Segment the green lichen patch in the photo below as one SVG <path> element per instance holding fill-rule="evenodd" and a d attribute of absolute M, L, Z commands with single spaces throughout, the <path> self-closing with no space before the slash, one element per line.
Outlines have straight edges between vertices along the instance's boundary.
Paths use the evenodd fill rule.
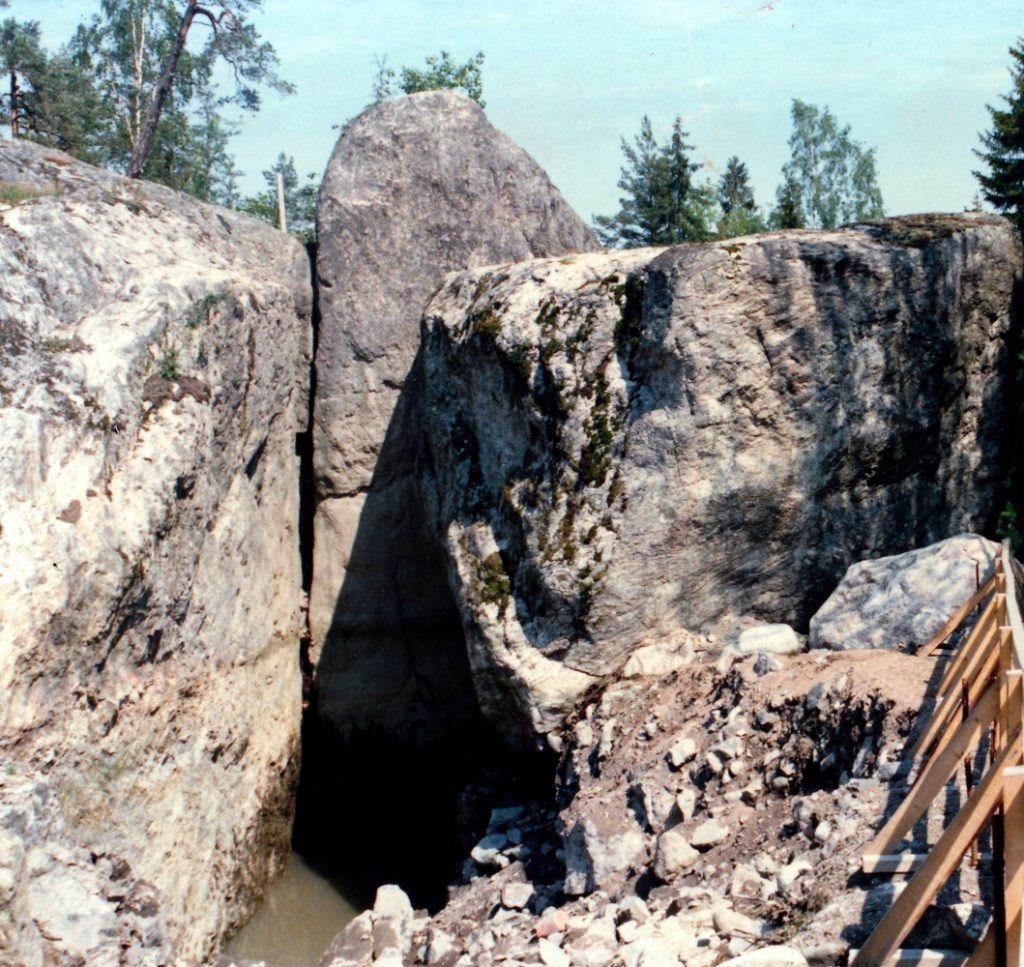
<path fill-rule="evenodd" d="M 616 347 L 620 354 L 629 358 L 635 353 L 639 346 L 641 336 L 644 293 L 645 286 L 643 278 L 638 275 L 634 275 L 627 278 L 625 282 L 613 288 L 613 296 L 620 309 L 620 317 L 615 326 L 614 337 Z"/>
<path fill-rule="evenodd" d="M 480 583 L 480 596 L 483 601 L 498 606 L 499 616 L 504 617 L 511 599 L 511 585 L 499 552 L 495 551 L 483 560 L 479 565 L 478 575 Z"/>
<path fill-rule="evenodd" d="M 236 296 L 227 289 L 215 292 L 209 293 L 192 304 L 186 313 L 185 324 L 189 329 L 195 329 L 204 324 L 209 324 L 215 315 L 225 312 L 232 311 L 240 305 Z"/>
<path fill-rule="evenodd" d="M 43 350 L 49 353 L 77 353 L 89 351 L 90 347 L 76 335 L 69 338 L 53 336 L 47 338 L 42 341 L 42 346 Z"/>

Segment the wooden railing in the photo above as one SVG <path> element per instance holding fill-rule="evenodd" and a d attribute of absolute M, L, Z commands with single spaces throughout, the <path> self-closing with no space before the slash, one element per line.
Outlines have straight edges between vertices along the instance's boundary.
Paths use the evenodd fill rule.
<path fill-rule="evenodd" d="M 1022 967 L 1021 911 L 1024 898 L 1024 740 L 1022 736 L 1024 632 L 1017 593 L 1022 572 L 1005 541 L 993 574 L 930 641 L 917 650 L 919 654 L 939 657 L 946 665 L 931 691 L 937 703 L 908 754 L 916 774 L 909 793 L 864 851 L 862 866 L 865 873 L 914 873 L 863 947 L 850 953 L 853 967 L 895 964 L 963 964 L 972 967 Z M 985 936 L 972 953 L 900 949 L 901 945 L 948 879 L 970 851 L 978 861 L 977 841 L 985 826 L 991 822 L 993 919 Z M 954 819 L 927 853 L 904 852 L 898 847 L 962 766 L 968 794 Z M 973 627 L 955 651 L 946 645 L 975 609 L 981 609 Z M 975 775 L 978 748 L 987 741 L 987 764 L 979 777 Z"/>

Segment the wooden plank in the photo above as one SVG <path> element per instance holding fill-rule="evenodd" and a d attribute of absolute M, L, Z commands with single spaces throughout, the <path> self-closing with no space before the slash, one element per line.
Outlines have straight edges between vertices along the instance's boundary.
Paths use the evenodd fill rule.
<path fill-rule="evenodd" d="M 1008 539 L 1004 539 L 1001 557 L 1002 571 L 1006 581 L 1006 606 L 1008 621 L 1013 633 L 1014 650 L 1016 667 L 1024 669 L 1024 623 L 1022 619 L 1018 602 L 1018 576 L 1020 572 L 1020 565 L 1012 558 Z"/>
<path fill-rule="evenodd" d="M 886 966 L 894 965 L 927 965 L 927 967 L 966 967 L 972 954 L 962 950 L 922 949 L 915 949 L 909 948 L 896 951 L 884 962 Z M 851 963 L 855 962 L 855 958 L 860 952 L 852 948 L 849 953 Z"/>
<path fill-rule="evenodd" d="M 1022 906 L 1024 902 L 1024 767 L 1011 767 L 1004 771 L 1005 781 L 1003 796 L 1004 826 L 1005 835 L 1004 846 L 1003 890 L 1006 915 L 1006 946 L 1007 964 L 1019 967 L 1022 953 Z"/>
<path fill-rule="evenodd" d="M 998 757 L 935 846 L 919 871 L 913 876 L 852 962 L 853 967 L 881 967 L 900 945 L 971 845 L 1002 799 L 1003 789 L 1003 771 L 1007 766 L 1020 764 L 1012 757 L 1020 755 L 1019 744 L 1020 726 Z"/>
<path fill-rule="evenodd" d="M 862 857 L 861 870 L 866 874 L 892 874 L 916 872 L 924 863 L 927 858 L 928 853 L 887 853 L 883 854 L 871 853 L 864 853 Z"/>
<path fill-rule="evenodd" d="M 929 760 L 918 775 L 909 794 L 864 850 L 865 854 L 889 854 L 925 813 L 954 773 L 963 757 L 970 748 L 977 745 L 985 731 L 994 720 L 998 710 L 998 687 L 991 680 L 965 722 L 961 724 L 951 739 L 940 752 Z"/>
<path fill-rule="evenodd" d="M 905 853 L 871 854 L 864 853 L 861 868 L 865 874 L 875 874 L 880 875 L 913 873 L 920 869 L 930 853 Z M 982 851 L 978 858 L 983 862 L 990 862 L 992 858 L 992 853 Z"/>
<path fill-rule="evenodd" d="M 944 696 L 912 747 L 906 754 L 906 758 L 916 758 L 928 753 L 944 731 L 949 730 L 953 721 L 961 706 L 961 695 L 959 689 L 950 689 Z M 984 647 L 980 647 L 970 659 L 964 671 L 964 676 L 969 684 L 970 703 L 973 707 L 998 667 L 999 657 L 998 651 L 994 646 L 997 639 L 994 625 L 993 633 L 986 641 Z"/>
<path fill-rule="evenodd" d="M 972 953 L 965 967 L 996 967 L 995 944 L 995 937 L 993 931 L 990 926 L 982 940 L 976 947 Z"/>
<path fill-rule="evenodd" d="M 992 574 L 981 586 L 964 604 L 959 607 L 935 635 L 915 651 L 918 656 L 927 657 L 945 642 L 967 616 L 994 588 L 996 575 Z"/>
<path fill-rule="evenodd" d="M 961 647 L 943 671 L 939 684 L 933 688 L 929 689 L 929 693 L 942 696 L 959 684 L 978 649 L 986 647 L 990 636 L 994 634 L 999 622 L 999 609 L 998 596 L 994 595 Z"/>

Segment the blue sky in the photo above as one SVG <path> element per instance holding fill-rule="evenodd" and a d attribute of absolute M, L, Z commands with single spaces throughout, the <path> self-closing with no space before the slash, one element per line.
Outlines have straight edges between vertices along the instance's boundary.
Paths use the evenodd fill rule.
<path fill-rule="evenodd" d="M 733 153 L 746 162 L 761 206 L 771 205 L 787 151 L 793 97 L 828 107 L 864 146 L 876 148 L 880 184 L 888 213 L 964 209 L 976 193 L 973 150 L 989 121 L 985 106 L 1010 89 L 1007 49 L 1024 33 L 1024 4 L 1002 0 L 690 0 L 372 0 L 267 0 L 254 22 L 279 53 L 282 73 L 299 91 L 287 99 L 268 93 L 261 114 L 243 118 L 243 131 L 232 143 L 247 193 L 263 188 L 259 173 L 283 150 L 294 156 L 300 172 L 322 172 L 338 134 L 336 128 L 367 105 L 378 57 L 394 67 L 422 65 L 426 56 L 446 48 L 460 62 L 483 50 L 484 95 L 490 120 L 535 156 L 583 218 L 617 211 L 621 137 L 633 137 L 644 114 L 650 115 L 658 139 L 667 138 L 674 116 L 682 116 L 698 159 L 713 178 Z M 56 47 L 70 35 L 78 19 L 99 6 L 94 0 L 12 0 L 8 15 L 40 21 L 48 47 Z"/>

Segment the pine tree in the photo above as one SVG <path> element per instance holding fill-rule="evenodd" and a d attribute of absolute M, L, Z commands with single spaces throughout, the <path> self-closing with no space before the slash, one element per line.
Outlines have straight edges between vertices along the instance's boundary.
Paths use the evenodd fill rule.
<path fill-rule="evenodd" d="M 681 118 L 675 120 L 671 137 L 665 145 L 658 145 L 649 118 L 645 116 L 632 146 L 623 138 L 621 145 L 627 164 L 622 170 L 617 186 L 626 193 L 620 200 L 620 211 L 614 216 L 596 216 L 593 221 L 598 235 L 604 245 L 624 248 L 669 245 L 690 241 L 703 241 L 712 237 L 711 225 L 715 203 L 713 189 L 707 183 L 695 184 L 693 175 L 701 166 L 688 160 L 693 148 L 686 144 Z"/>
<path fill-rule="evenodd" d="M 1012 83 L 1011 93 L 1002 97 L 1007 106 L 1005 110 L 987 106 L 992 120 L 992 130 L 980 136 L 984 150 L 974 152 L 990 168 L 988 173 L 972 172 L 980 183 L 985 199 L 998 210 L 1005 213 L 1015 221 L 1019 229 L 1024 227 L 1024 38 L 1009 50 L 1012 61 L 1010 70 Z"/>
<path fill-rule="evenodd" d="M 235 128 L 219 115 L 219 106 L 231 102 L 247 110 L 257 111 L 260 101 L 257 87 L 261 84 L 286 93 L 292 88 L 275 75 L 276 59 L 272 47 L 260 40 L 244 12 L 259 8 L 262 0 L 236 0 L 230 4 L 217 0 L 202 7 L 194 0 L 166 0 L 101 0 L 100 13 L 79 27 L 68 49 L 82 76 L 96 77 L 104 107 L 104 141 L 108 151 L 107 164 L 136 177 L 143 177 L 196 193 L 203 199 L 229 201 L 233 189 L 234 165 L 225 147 Z M 220 60 L 230 65 L 235 81 L 235 92 L 226 95 L 216 89 L 213 70 Z M 203 43 L 188 45 L 188 39 L 197 23 L 210 28 Z"/>
<path fill-rule="evenodd" d="M 718 238 L 727 238 L 757 233 L 764 230 L 765 224 L 755 201 L 746 166 L 737 156 L 732 156 L 727 162 L 725 171 L 719 180 L 718 199 L 722 214 L 717 226 Z"/>

